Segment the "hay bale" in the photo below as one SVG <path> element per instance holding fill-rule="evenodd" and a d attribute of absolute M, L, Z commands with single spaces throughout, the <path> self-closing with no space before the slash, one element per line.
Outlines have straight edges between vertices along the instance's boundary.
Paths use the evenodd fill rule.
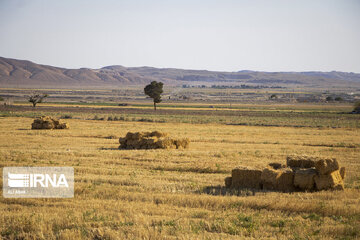
<path fill-rule="evenodd" d="M 149 133 L 149 137 L 155 137 L 159 138 L 166 137 L 169 135 L 167 133 L 156 131 L 152 131 L 154 132 Z"/>
<path fill-rule="evenodd" d="M 337 170 L 330 173 L 331 174 L 323 175 L 316 175 L 314 178 L 317 190 L 330 190 L 328 189 L 337 190 L 344 190 L 344 183 L 339 170 Z"/>
<path fill-rule="evenodd" d="M 142 140 L 145 145 L 149 145 L 150 146 L 156 144 L 156 143 L 158 140 L 158 138 L 156 137 L 146 137 L 148 138 L 143 138 Z"/>
<path fill-rule="evenodd" d="M 315 163 L 315 167 L 320 174 L 323 175 L 329 174 L 334 171 L 339 170 L 339 165 L 336 159 L 334 158 L 325 158 L 327 159 L 321 159 L 319 160 Z"/>
<path fill-rule="evenodd" d="M 290 192 L 295 190 L 294 185 L 294 172 L 289 168 L 282 168 L 284 169 L 279 169 L 280 173 L 277 178 L 277 185 L 276 190 L 287 192 Z"/>
<path fill-rule="evenodd" d="M 126 138 L 124 137 L 125 138 L 120 137 L 119 139 L 119 143 L 122 144 L 124 144 L 126 142 Z"/>
<path fill-rule="evenodd" d="M 299 156 L 297 155 L 290 155 L 292 156 L 287 156 L 287 166 L 291 168 L 310 168 L 315 167 L 315 164 L 318 160 L 318 158 L 304 155 Z"/>
<path fill-rule="evenodd" d="M 263 186 L 264 189 L 269 190 L 275 190 L 276 183 L 277 171 L 272 168 L 266 168 L 262 171 L 261 176 L 261 182 Z"/>
<path fill-rule="evenodd" d="M 137 132 L 133 133 L 133 134 L 131 139 L 134 140 L 138 140 L 138 141 L 147 136 L 148 135 L 150 134 L 147 132 Z"/>
<path fill-rule="evenodd" d="M 45 121 L 41 122 L 32 123 L 32 129 L 54 129 L 55 127 L 55 126 L 52 121 Z"/>
<path fill-rule="evenodd" d="M 271 168 L 275 169 L 285 168 L 286 166 L 283 164 L 275 162 L 271 162 L 273 163 L 269 163 L 268 166 L 273 167 Z"/>
<path fill-rule="evenodd" d="M 232 170 L 232 181 L 231 186 L 233 187 L 250 188 L 261 189 L 261 178 L 262 170 L 254 168 L 246 167 L 241 167 L 241 166 Z"/>
<path fill-rule="evenodd" d="M 185 149 L 189 147 L 190 141 L 190 140 L 186 138 L 184 139 L 178 139 L 174 140 L 174 144 L 175 144 L 177 149 Z"/>
<path fill-rule="evenodd" d="M 176 149 L 176 146 L 173 139 L 169 138 L 162 138 L 164 139 L 159 139 L 156 143 L 156 148 L 167 149 Z"/>
<path fill-rule="evenodd" d="M 225 180 L 225 187 L 230 188 L 232 184 L 232 177 L 226 177 Z"/>
<path fill-rule="evenodd" d="M 131 132 L 128 132 L 125 137 L 125 139 L 130 140 L 128 139 L 132 139 L 132 136 L 135 134 Z"/>
<path fill-rule="evenodd" d="M 341 167 L 339 171 L 340 171 L 340 174 L 343 180 L 345 179 L 346 174 L 345 167 Z"/>
<path fill-rule="evenodd" d="M 68 129 L 69 128 L 69 124 L 67 123 L 60 123 L 57 125 L 55 125 L 55 128 L 58 129 Z"/>
<path fill-rule="evenodd" d="M 159 149 L 157 148 L 166 149 L 173 149 L 188 148 L 190 142 L 189 139 L 175 139 L 169 138 L 167 133 L 157 131 L 152 132 L 139 132 L 131 133 L 133 132 L 128 132 L 125 137 L 118 138 L 120 144 L 119 148 L 124 149 Z"/>
<path fill-rule="evenodd" d="M 44 122 L 42 124 L 42 129 L 55 129 L 56 125 L 52 122 L 48 121 Z"/>
<path fill-rule="evenodd" d="M 36 122 L 32 123 L 32 129 L 41 129 L 41 124 L 39 123 L 34 123 Z"/>
<path fill-rule="evenodd" d="M 314 178 L 317 174 L 317 172 L 315 168 L 310 168 L 308 169 L 299 169 L 295 171 L 294 182 L 294 186 L 300 189 L 301 190 L 309 191 L 314 190 L 315 186 L 315 182 Z"/>
<path fill-rule="evenodd" d="M 51 117 L 47 116 L 42 116 L 42 117 L 35 119 L 33 123 L 32 124 L 32 129 L 68 129 L 69 127 L 70 126 L 66 123 L 61 122 L 61 121 Z"/>
<path fill-rule="evenodd" d="M 294 185 L 294 172 L 289 168 L 284 168 L 276 170 L 277 169 L 269 168 L 265 168 L 262 172 L 261 177 L 261 181 L 264 189 L 269 190 L 273 190 L 286 192 L 290 192 L 295 190 Z"/>

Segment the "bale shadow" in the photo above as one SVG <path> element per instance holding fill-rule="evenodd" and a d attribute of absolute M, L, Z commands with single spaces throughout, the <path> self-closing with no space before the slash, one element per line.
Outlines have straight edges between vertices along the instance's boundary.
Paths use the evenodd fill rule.
<path fill-rule="evenodd" d="M 241 197 L 249 196 L 262 195 L 273 192 L 278 193 L 286 193 L 290 194 L 292 193 L 305 192 L 298 189 L 296 189 L 292 191 L 284 191 L 267 189 L 263 189 L 243 188 L 234 188 L 232 187 L 228 188 L 224 186 L 219 185 L 217 186 L 207 186 L 205 187 L 201 190 L 196 191 L 196 193 L 201 194 L 206 194 L 216 196 L 243 196 Z"/>
<path fill-rule="evenodd" d="M 101 147 L 97 149 L 100 150 L 123 150 L 125 149 L 121 149 L 116 147 L 117 148 L 111 147 Z"/>
<path fill-rule="evenodd" d="M 145 149 L 127 149 L 116 147 L 101 147 L 97 149 L 100 150 L 114 150 L 123 151 L 138 150 L 147 150 Z"/>
<path fill-rule="evenodd" d="M 269 192 L 270 191 L 258 189 L 235 188 L 228 188 L 224 186 L 219 185 L 217 186 L 207 186 L 205 187 L 201 190 L 196 191 L 196 193 L 201 194 L 206 194 L 216 196 L 254 196 L 257 194 Z"/>

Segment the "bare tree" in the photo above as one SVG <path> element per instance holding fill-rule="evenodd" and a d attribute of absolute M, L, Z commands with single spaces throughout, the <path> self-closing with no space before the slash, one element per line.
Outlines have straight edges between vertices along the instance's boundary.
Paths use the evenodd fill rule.
<path fill-rule="evenodd" d="M 32 94 L 31 96 L 30 94 L 28 101 L 32 103 L 34 108 L 35 107 L 36 107 L 37 104 L 42 102 L 44 98 L 45 99 L 47 96 L 48 98 L 48 94 Z"/>

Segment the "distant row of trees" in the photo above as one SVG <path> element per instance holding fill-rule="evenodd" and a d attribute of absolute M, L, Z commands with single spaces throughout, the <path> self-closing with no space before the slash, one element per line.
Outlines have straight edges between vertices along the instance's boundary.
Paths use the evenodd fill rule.
<path fill-rule="evenodd" d="M 162 102 L 161 95 L 163 92 L 163 84 L 162 82 L 152 81 L 149 85 L 145 86 L 144 91 L 144 93 L 153 99 L 154 106 L 154 110 L 156 110 L 156 104 Z M 33 107 L 36 107 L 37 104 L 43 102 L 43 100 L 49 96 L 48 94 L 44 94 L 34 93 L 28 97 L 28 102 L 32 103 Z M 2 97 L 0 100 L 3 100 Z"/>
<path fill-rule="evenodd" d="M 155 112 L 157 107 L 156 104 L 162 102 L 161 95 L 163 92 L 163 85 L 165 85 L 161 82 L 153 81 L 150 84 L 146 85 L 144 89 L 144 93 L 148 96 L 153 99 L 154 108 Z M 44 94 L 34 93 L 28 97 L 28 100 L 35 108 L 37 104 L 43 102 L 43 100 L 49 96 L 48 94 Z M 340 96 L 336 97 L 328 96 L 325 100 L 329 102 L 334 101 L 343 101 L 343 100 Z M 358 113 L 360 113 L 360 102 L 356 102 L 354 106 L 354 108 L 353 112 Z M 271 99 L 276 99 L 279 97 L 275 94 L 273 94 L 268 98 Z M 0 97 L 0 101 L 4 101 L 2 97 Z M 242 84 L 240 87 L 243 86 Z M 215 86 L 217 85 L 212 85 Z"/>
<path fill-rule="evenodd" d="M 332 98 L 334 97 L 328 96 L 326 99 L 326 101 L 330 102 L 331 101 L 343 101 L 343 98 L 338 96 L 339 97 Z"/>
<path fill-rule="evenodd" d="M 271 86 L 261 85 L 257 85 L 251 86 L 253 85 L 247 85 L 244 84 L 240 85 L 212 85 L 211 88 L 220 89 L 280 89 L 285 87 L 277 86 Z"/>
<path fill-rule="evenodd" d="M 211 85 L 210 88 L 219 89 L 268 89 L 266 88 L 273 89 L 279 89 L 284 88 L 286 87 L 276 86 L 257 85 L 247 85 L 243 84 L 241 85 Z M 207 88 L 207 86 L 205 85 L 192 85 L 184 84 L 183 83 L 182 88 Z"/>

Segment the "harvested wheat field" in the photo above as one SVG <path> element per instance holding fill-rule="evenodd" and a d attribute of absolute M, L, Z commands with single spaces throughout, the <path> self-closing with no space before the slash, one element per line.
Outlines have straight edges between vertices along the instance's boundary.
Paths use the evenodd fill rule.
<path fill-rule="evenodd" d="M 75 194 L 73 199 L 11 199 L 0 197 L 0 236 L 4 239 L 241 239 L 248 238 L 265 239 L 355 239 L 360 237 L 360 128 L 310 128 L 243 126 L 235 126 L 220 124 L 198 124 L 176 123 L 157 123 L 122 121 L 115 122 L 73 119 L 66 119 L 72 127 L 65 131 L 48 131 L 31 129 L 32 118 L 16 117 L 0 118 L 0 166 L 72 166 L 75 170 Z M 237 172 L 261 167 L 276 162 L 285 164 L 287 155 L 306 155 L 324 158 L 335 158 L 346 169 L 345 191 L 325 191 L 284 193 L 268 190 L 226 189 L 224 181 L 237 166 L 247 166 Z M 154 131 L 165 132 L 177 138 L 190 138 L 192 147 L 185 149 L 153 149 L 125 150 L 119 149 L 119 138 L 130 132 L 149 132 Z M 262 177 L 272 182 L 271 171 L 269 177 L 251 173 L 259 178 L 248 183 L 249 187 L 258 185 Z M 312 174 L 299 171 L 298 183 L 303 189 L 310 188 L 308 183 L 301 180 L 302 174 Z M 326 174 L 332 163 L 328 161 L 322 168 Z M 341 177 L 345 172 L 340 169 L 336 174 Z M 285 179 L 281 184 L 286 185 Z"/>

